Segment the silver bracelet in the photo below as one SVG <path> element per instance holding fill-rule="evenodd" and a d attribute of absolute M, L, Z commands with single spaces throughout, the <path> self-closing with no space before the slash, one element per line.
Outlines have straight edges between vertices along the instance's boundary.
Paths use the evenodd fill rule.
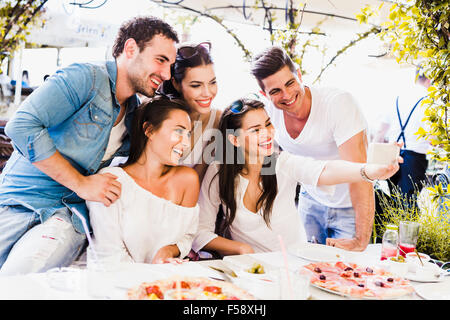
<path fill-rule="evenodd" d="M 375 181 L 377 180 L 373 180 L 368 177 L 365 171 L 366 165 L 363 165 L 360 170 L 360 173 L 363 179 L 368 182 L 373 183 L 377 182 Z"/>

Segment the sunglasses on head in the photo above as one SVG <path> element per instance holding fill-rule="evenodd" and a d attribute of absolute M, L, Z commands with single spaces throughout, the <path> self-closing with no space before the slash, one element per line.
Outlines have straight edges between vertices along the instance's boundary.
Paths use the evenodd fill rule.
<path fill-rule="evenodd" d="M 235 114 L 240 113 L 244 107 L 244 102 L 243 104 L 242 100 L 237 100 L 231 104 L 231 106 L 230 111 Z"/>
<path fill-rule="evenodd" d="M 230 111 L 236 114 L 242 112 L 244 108 L 245 105 L 241 99 L 234 101 L 231 105 Z M 252 93 L 248 95 L 244 98 L 247 99 L 260 100 L 260 99 L 259 95 L 255 93 Z"/>
<path fill-rule="evenodd" d="M 178 49 L 178 54 L 180 57 L 184 59 L 188 59 L 198 54 L 200 49 L 206 50 L 207 53 L 209 53 L 211 49 L 211 43 L 209 42 L 203 42 L 195 46 L 183 46 Z"/>

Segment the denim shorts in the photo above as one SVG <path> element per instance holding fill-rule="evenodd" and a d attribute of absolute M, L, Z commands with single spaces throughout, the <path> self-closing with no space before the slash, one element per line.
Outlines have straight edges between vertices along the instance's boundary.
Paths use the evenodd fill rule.
<path fill-rule="evenodd" d="M 70 214 L 65 210 L 58 211 L 51 217 L 42 224 L 39 214 L 21 206 L 0 206 L 0 275 L 11 275 L 24 274 L 34 272 L 44 272 L 49 269 L 56 267 L 62 267 L 70 265 L 79 254 L 86 240 L 86 236 L 77 232 L 73 227 Z"/>
<path fill-rule="evenodd" d="M 312 240 L 313 235 L 318 243 L 325 244 L 327 238 L 354 238 L 355 234 L 355 212 L 353 207 L 345 208 L 333 208 L 322 205 L 311 197 L 306 191 L 302 190 L 300 193 L 298 203 L 298 211 L 305 227 L 308 242 Z"/>

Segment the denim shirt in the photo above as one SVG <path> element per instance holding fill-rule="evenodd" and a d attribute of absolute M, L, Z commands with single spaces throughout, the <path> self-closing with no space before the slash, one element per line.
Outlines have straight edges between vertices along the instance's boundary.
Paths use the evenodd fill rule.
<path fill-rule="evenodd" d="M 114 60 L 101 63 L 93 63 L 73 64 L 58 71 L 26 99 L 6 125 L 5 132 L 12 140 L 14 150 L 0 177 L 0 206 L 22 206 L 39 214 L 42 223 L 58 210 L 70 210 L 75 207 L 86 219 L 89 231 L 91 231 L 88 212 L 85 201 L 77 196 L 75 192 L 58 183 L 35 167 L 32 163 L 49 158 L 58 150 L 71 165 L 83 175 L 91 175 L 110 163 L 111 159 L 102 163 L 112 128 L 119 114 L 120 106 L 115 95 L 116 87 L 117 67 Z M 138 97 L 134 95 L 127 100 L 126 107 L 125 123 L 128 133 L 130 132 L 134 111 L 139 103 Z M 130 141 L 127 133 L 122 145 L 113 156 L 128 156 Z M 72 214 L 72 221 L 75 229 L 79 232 L 85 232 L 82 223 L 76 214 Z"/>

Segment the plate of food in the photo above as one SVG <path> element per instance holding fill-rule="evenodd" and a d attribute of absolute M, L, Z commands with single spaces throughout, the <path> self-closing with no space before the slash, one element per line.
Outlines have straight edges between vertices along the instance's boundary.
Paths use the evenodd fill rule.
<path fill-rule="evenodd" d="M 300 247 L 293 249 L 288 250 L 293 254 L 297 256 L 306 260 L 317 262 L 335 262 L 345 260 L 346 256 L 346 251 L 342 249 L 330 246 L 319 244 L 306 243 Z"/>
<path fill-rule="evenodd" d="M 251 256 L 247 255 L 234 255 L 232 256 L 227 256 L 223 258 L 223 262 L 227 267 L 231 269 L 236 273 L 238 277 L 253 279 L 259 279 L 263 280 L 266 279 L 271 281 L 277 269 L 273 266 L 269 264 Z"/>
<path fill-rule="evenodd" d="M 209 279 L 210 278 L 198 277 L 173 276 L 171 277 L 150 282 L 144 282 L 128 290 L 127 296 L 129 300 L 255 300 L 255 297 L 243 289 L 232 283 L 228 282 Z"/>
<path fill-rule="evenodd" d="M 409 281 L 401 277 L 398 277 L 381 268 L 364 266 L 353 263 L 346 263 L 340 261 L 336 262 L 323 262 L 311 263 L 302 267 L 300 272 L 310 275 L 311 285 L 331 293 L 355 299 L 395 299 L 403 297 L 414 292 L 414 288 L 410 285 Z"/>

